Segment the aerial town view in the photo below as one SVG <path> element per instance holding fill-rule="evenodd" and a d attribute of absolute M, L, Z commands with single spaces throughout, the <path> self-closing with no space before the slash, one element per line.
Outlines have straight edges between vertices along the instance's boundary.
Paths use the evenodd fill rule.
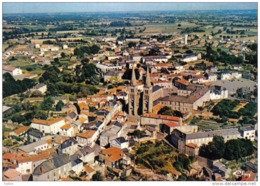
<path fill-rule="evenodd" d="M 3 2 L 2 7 L 2 173 L 2 182 L 23 181 L 175 181 L 247 181 L 258 181 L 258 116 L 257 112 L 258 88 L 257 50 L 258 44 L 258 4 L 241 2 L 225 3 L 46 3 L 17 3 Z"/>

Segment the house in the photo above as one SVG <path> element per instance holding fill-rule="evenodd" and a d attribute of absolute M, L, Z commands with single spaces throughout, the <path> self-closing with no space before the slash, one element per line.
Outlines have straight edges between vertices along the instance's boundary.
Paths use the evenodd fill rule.
<path fill-rule="evenodd" d="M 78 141 L 79 145 L 85 146 L 86 145 L 90 145 L 94 142 L 95 136 L 94 134 L 98 131 L 92 130 L 88 130 L 85 132 L 76 134 L 76 140 Z"/>
<path fill-rule="evenodd" d="M 71 162 L 72 170 L 69 172 L 73 174 L 74 172 L 76 176 L 77 175 L 78 175 L 84 170 L 83 163 L 83 162 L 80 158 L 80 154 L 76 153 L 72 155 L 71 154 L 70 160 L 71 158 Z"/>
<path fill-rule="evenodd" d="M 23 73 L 21 69 L 20 68 L 16 68 L 11 65 L 3 65 L 2 68 L 2 72 L 3 74 L 8 73 L 9 73 L 13 76 L 16 76 L 24 74 Z"/>
<path fill-rule="evenodd" d="M 174 129 L 177 129 L 175 128 L 180 126 L 178 122 L 174 121 L 169 121 L 161 124 L 160 123 L 161 127 L 161 131 L 170 135 Z"/>
<path fill-rule="evenodd" d="M 69 176 L 69 172 L 72 168 L 71 161 L 68 154 L 61 154 L 63 155 L 56 156 L 51 159 L 45 161 L 36 167 L 32 175 L 33 179 L 33 181 L 56 181 L 64 177 L 68 177 Z"/>
<path fill-rule="evenodd" d="M 124 152 L 120 149 L 116 147 L 110 147 L 110 148 L 102 150 L 99 156 L 99 160 L 105 164 L 107 166 L 111 168 L 119 168 L 120 164 L 124 163 L 123 162 L 123 159 L 125 156 Z"/>
<path fill-rule="evenodd" d="M 186 62 L 189 63 L 187 62 L 197 61 L 198 59 L 198 55 L 194 54 L 188 54 L 190 55 L 186 55 L 182 58 L 181 59 L 182 62 Z"/>
<path fill-rule="evenodd" d="M 238 79 L 242 78 L 242 73 L 238 72 L 222 72 L 220 76 L 221 80 L 225 80 Z"/>
<path fill-rule="evenodd" d="M 103 132 L 100 136 L 100 145 L 104 147 L 105 146 L 109 144 L 111 140 L 117 138 L 118 136 L 119 131 L 122 129 L 122 124 L 120 124 L 117 120 L 116 122 L 112 122 L 114 123 L 110 126 L 112 127 L 107 128 L 107 130 Z"/>
<path fill-rule="evenodd" d="M 213 163 L 213 167 L 212 169 L 214 173 L 217 173 L 221 175 L 222 177 L 227 178 L 228 178 L 230 173 L 231 173 L 231 169 L 226 167 L 225 165 L 217 160 L 218 161 L 214 161 Z"/>
<path fill-rule="evenodd" d="M 241 132 L 241 136 L 245 139 L 250 139 L 248 140 L 254 141 L 255 139 L 255 134 L 256 132 L 254 128 L 250 126 L 246 126 L 244 127 L 240 127 L 239 130 Z"/>
<path fill-rule="evenodd" d="M 39 91 L 43 94 L 45 94 L 47 90 L 47 85 L 43 83 L 39 83 L 41 84 L 38 84 L 30 89 L 31 92 L 38 90 Z"/>
<path fill-rule="evenodd" d="M 42 163 L 42 162 L 47 160 L 47 159 L 51 158 L 51 153 L 48 153 L 50 152 L 54 152 L 54 149 L 53 149 L 48 152 L 47 152 L 46 152 L 34 155 L 26 156 L 22 156 L 17 158 L 17 165 L 16 170 L 20 172 L 22 175 L 27 174 L 32 174 L 32 171 L 33 173 L 35 167 Z"/>
<path fill-rule="evenodd" d="M 124 137 L 120 137 L 112 140 L 111 139 L 110 146 L 116 147 L 122 149 L 128 148 L 129 146 L 129 144 L 128 139 L 127 141 Z"/>
<path fill-rule="evenodd" d="M 82 156 L 81 159 L 84 163 L 94 163 L 95 157 L 97 157 L 99 155 L 100 151 L 101 151 L 100 146 L 99 147 L 96 143 L 95 146 L 92 147 L 88 146 L 83 147 L 78 151 L 80 151 Z"/>
<path fill-rule="evenodd" d="M 86 175 L 86 178 L 91 179 L 92 177 L 96 172 L 94 169 L 87 165 L 84 165 L 84 169 L 86 173 L 87 177 Z"/>
<path fill-rule="evenodd" d="M 187 145 L 186 143 L 185 149 L 185 153 L 191 156 L 195 156 L 199 155 L 199 148 L 196 144 L 192 143 L 188 143 Z"/>
<path fill-rule="evenodd" d="M 8 169 L 7 171 L 3 172 L 3 181 L 22 181 L 22 177 L 21 173 L 17 171 L 14 169 Z"/>
<path fill-rule="evenodd" d="M 257 181 L 257 173 L 255 173 L 249 170 L 250 171 L 246 171 L 243 175 L 240 181 L 248 181 L 246 182 L 251 181 Z"/>
<path fill-rule="evenodd" d="M 210 89 L 210 98 L 211 100 L 222 99 L 228 98 L 228 90 L 220 86 L 211 86 Z"/>
<path fill-rule="evenodd" d="M 172 132 L 171 137 L 171 143 L 181 151 L 184 152 L 187 144 L 192 143 L 198 146 L 199 147 L 204 144 L 208 145 L 207 144 L 212 141 L 214 136 L 223 136 L 225 143 L 227 140 L 240 138 L 242 137 L 238 128 L 233 128 L 217 130 L 208 131 L 200 132 L 196 132 L 198 131 L 194 128 L 190 129 L 192 130 L 187 132 L 185 131 L 183 131 L 184 125 L 183 128 L 176 129 Z M 186 125 L 185 128 L 187 127 Z"/>
<path fill-rule="evenodd" d="M 62 135 L 71 137 L 75 136 L 75 132 L 74 127 L 72 124 L 66 124 L 60 127 L 61 132 L 60 130 L 60 133 Z"/>
<path fill-rule="evenodd" d="M 32 129 L 28 131 L 28 134 L 27 134 L 30 140 L 30 141 L 35 142 L 41 140 L 42 136 L 43 138 L 43 133 L 40 131 L 36 129 Z"/>
<path fill-rule="evenodd" d="M 73 138 L 69 138 L 67 139 L 61 143 L 59 147 L 58 146 L 58 151 L 64 154 L 66 154 L 73 155 L 77 150 L 78 152 L 78 142 Z"/>
<path fill-rule="evenodd" d="M 120 71 L 107 71 L 104 75 L 104 81 L 107 82 L 116 82 L 121 80 L 122 78 L 123 73 Z"/>
<path fill-rule="evenodd" d="M 37 129 L 42 132 L 44 133 L 51 134 L 56 134 L 62 130 L 60 128 L 65 125 L 65 119 L 63 118 L 54 118 L 50 120 L 45 120 L 33 119 L 31 125 L 31 127 Z"/>
<path fill-rule="evenodd" d="M 20 127 L 17 129 L 9 133 L 9 136 L 17 136 L 18 137 L 26 134 L 27 132 L 31 127 L 27 126 L 23 126 L 21 127 Z"/>
<path fill-rule="evenodd" d="M 68 49 L 68 45 L 66 45 L 64 44 L 62 48 L 64 49 L 62 50 Z"/>
<path fill-rule="evenodd" d="M 244 169 L 254 171 L 252 172 L 257 173 L 258 169 L 257 164 L 255 163 L 250 162 L 252 161 L 247 161 L 246 164 L 245 162 L 243 166 L 242 166 Z"/>
<path fill-rule="evenodd" d="M 41 141 L 37 141 L 33 143 L 19 147 L 19 151 L 21 151 L 22 152 L 30 155 L 37 154 L 45 150 L 49 149 L 49 147 L 48 143 L 44 140 L 39 140 Z"/>

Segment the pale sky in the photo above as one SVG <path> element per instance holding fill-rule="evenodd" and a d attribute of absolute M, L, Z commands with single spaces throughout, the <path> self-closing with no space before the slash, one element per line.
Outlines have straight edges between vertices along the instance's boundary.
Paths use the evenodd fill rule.
<path fill-rule="evenodd" d="M 43 13 L 66 12 L 110 12 L 121 11 L 125 12 L 134 11 L 152 11 L 175 10 L 226 10 L 249 9 L 257 9 L 257 2 L 249 3 L 242 3 L 240 2 L 230 3 L 173 3 L 167 2 L 169 3 L 101 3 L 103 2 L 97 3 L 29 3 L 31 2 L 25 3 L 13 3 L 5 2 L 1 5 L 3 5 L 3 13 Z"/>

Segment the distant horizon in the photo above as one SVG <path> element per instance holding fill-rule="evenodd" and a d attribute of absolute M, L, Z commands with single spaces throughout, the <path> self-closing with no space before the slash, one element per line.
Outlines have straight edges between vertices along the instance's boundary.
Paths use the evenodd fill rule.
<path fill-rule="evenodd" d="M 100 12 L 83 12 L 85 11 L 79 12 L 30 12 L 26 13 L 22 12 L 16 13 L 3 13 L 3 15 L 13 15 L 18 14 L 16 15 L 25 14 L 67 14 L 76 13 L 76 14 L 80 13 L 84 13 L 89 14 L 87 13 L 93 14 L 98 13 L 100 14 L 105 13 L 103 14 L 110 13 L 132 13 L 149 12 L 163 12 L 161 11 L 170 12 L 177 12 L 184 11 L 182 12 L 188 11 L 186 12 L 193 11 L 231 11 L 255 11 L 253 10 L 257 11 L 259 9 L 222 9 L 220 10 L 150 10 L 132 11 L 110 11 L 104 12 L 106 11 Z"/>
<path fill-rule="evenodd" d="M 207 3 L 199 2 L 191 3 L 185 2 L 181 3 L 177 2 L 161 2 L 163 3 L 145 2 L 136 3 L 124 2 L 121 3 L 117 2 L 110 2 L 112 3 L 104 2 L 95 2 L 68 3 L 54 2 L 52 3 L 48 2 L 42 3 L 38 2 L 34 3 L 26 2 L 27 3 L 17 2 L 16 3 L 2 2 L 3 14 L 30 14 L 67 13 L 109 13 L 118 12 L 122 13 L 138 12 L 145 12 L 154 11 L 158 12 L 163 11 L 203 11 L 238 10 L 258 10 L 258 2 L 217 2 Z"/>

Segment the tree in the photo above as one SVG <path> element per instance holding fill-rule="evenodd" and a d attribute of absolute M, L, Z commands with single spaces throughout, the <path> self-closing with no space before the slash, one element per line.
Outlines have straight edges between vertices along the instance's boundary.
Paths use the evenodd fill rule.
<path fill-rule="evenodd" d="M 63 58 L 67 57 L 66 56 L 66 55 L 63 51 L 61 54 L 62 59 Z"/>
<path fill-rule="evenodd" d="M 92 181 L 102 181 L 103 179 L 100 171 L 97 171 L 92 177 Z"/>
<path fill-rule="evenodd" d="M 181 27 L 181 24 L 176 25 L 179 27 Z"/>
<path fill-rule="evenodd" d="M 48 96 L 47 97 L 46 96 L 41 104 L 41 108 L 44 110 L 50 110 L 52 107 L 54 103 L 54 99 L 53 101 L 52 97 Z"/>
<path fill-rule="evenodd" d="M 61 111 L 63 106 L 64 106 L 63 100 L 62 102 L 60 99 L 56 105 L 56 111 Z"/>
<path fill-rule="evenodd" d="M 136 43 L 132 42 L 129 42 L 128 45 L 129 48 L 136 47 Z"/>
<path fill-rule="evenodd" d="M 246 139 L 233 139 L 226 142 L 225 149 L 224 158 L 228 160 L 236 160 L 236 162 L 239 158 L 251 155 L 253 152 L 253 145 L 251 141 Z"/>
<path fill-rule="evenodd" d="M 213 160 L 222 158 L 224 155 L 225 151 L 225 147 L 224 138 L 221 136 L 214 136 L 213 139 L 213 141 L 208 143 L 208 145 L 203 145 L 200 147 L 199 154 L 202 156 Z"/>

